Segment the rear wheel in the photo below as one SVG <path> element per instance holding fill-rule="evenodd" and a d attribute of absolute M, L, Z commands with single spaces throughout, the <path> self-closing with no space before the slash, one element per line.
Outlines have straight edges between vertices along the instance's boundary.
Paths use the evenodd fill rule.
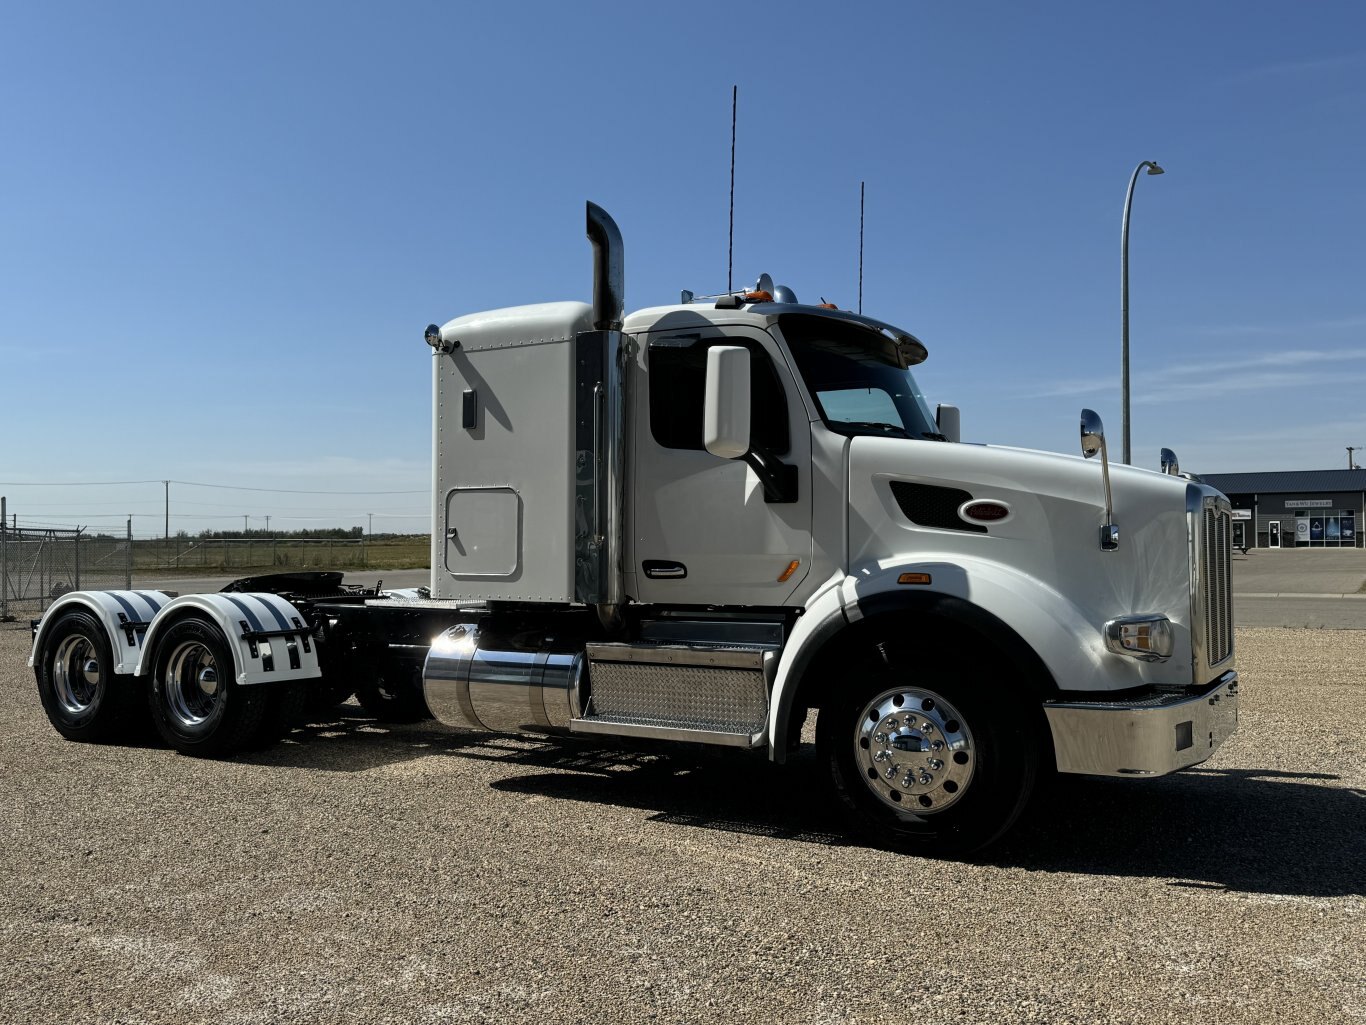
<path fill-rule="evenodd" d="M 857 832 L 879 844 L 930 855 L 970 853 L 989 844 L 1003 834 L 1021 814 L 1035 785 L 1040 757 L 1038 713 L 1026 699 L 997 682 L 996 673 L 966 679 L 932 667 L 877 666 L 844 693 L 826 702 L 818 721 L 818 748 L 837 802 Z"/>
<path fill-rule="evenodd" d="M 48 630 L 35 665 L 37 688 L 45 711 L 54 728 L 63 736 L 74 741 L 97 742 L 124 738 L 132 730 L 137 718 L 140 687 L 135 677 L 114 675 L 112 651 L 104 628 L 92 614 L 82 609 L 73 609 L 62 614 Z"/>
<path fill-rule="evenodd" d="M 353 678 L 356 698 L 366 712 L 380 722 L 395 723 L 408 723 L 432 718 L 422 691 L 420 668 L 387 657 L 376 666 L 366 663 Z"/>
<path fill-rule="evenodd" d="M 269 706 L 269 696 L 261 687 L 244 687 L 236 683 L 234 662 L 226 640 L 218 628 L 201 619 L 186 619 L 169 626 L 160 639 L 148 696 L 153 720 L 164 741 L 182 753 L 206 757 L 222 756 L 254 743 L 259 738 Z"/>

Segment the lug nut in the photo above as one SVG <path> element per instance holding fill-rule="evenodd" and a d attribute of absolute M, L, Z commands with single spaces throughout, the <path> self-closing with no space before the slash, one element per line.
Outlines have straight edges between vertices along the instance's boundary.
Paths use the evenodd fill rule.
<path fill-rule="evenodd" d="M 922 773 L 919 777 L 919 783 L 923 786 L 929 786 L 933 781 L 933 777 L 927 773 Z"/>
<path fill-rule="evenodd" d="M 927 763 L 929 769 L 937 771 L 943 768 L 944 763 L 940 760 L 936 758 L 928 758 Z"/>

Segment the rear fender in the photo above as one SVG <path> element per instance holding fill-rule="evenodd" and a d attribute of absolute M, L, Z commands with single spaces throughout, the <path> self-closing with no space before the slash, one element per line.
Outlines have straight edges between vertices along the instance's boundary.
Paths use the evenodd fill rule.
<path fill-rule="evenodd" d="M 109 640 L 114 659 L 113 671 L 117 676 L 134 674 L 142 657 L 144 637 L 149 625 L 173 599 L 163 592 L 150 590 L 72 591 L 57 599 L 45 613 L 36 632 L 28 663 L 30 668 L 34 667 L 42 646 L 52 626 L 62 614 L 74 608 L 80 608 L 89 612 L 102 624 Z"/>
<path fill-rule="evenodd" d="M 148 629 L 137 671 L 138 675 L 150 674 L 155 664 L 158 644 L 168 626 L 182 618 L 195 617 L 209 620 L 220 628 L 233 654 L 237 683 L 243 685 L 285 682 L 322 677 L 316 641 L 303 614 L 288 601 L 277 595 L 266 593 L 211 593 L 183 596 L 166 603 Z"/>

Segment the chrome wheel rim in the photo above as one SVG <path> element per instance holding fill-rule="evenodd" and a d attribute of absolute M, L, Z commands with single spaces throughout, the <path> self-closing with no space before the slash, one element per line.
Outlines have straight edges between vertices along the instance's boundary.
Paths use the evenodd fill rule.
<path fill-rule="evenodd" d="M 88 638 L 80 634 L 67 637 L 61 642 L 53 656 L 52 676 L 56 698 L 61 707 L 70 714 L 79 715 L 89 712 L 96 702 L 101 675 L 101 671 L 94 646 Z"/>
<path fill-rule="evenodd" d="M 193 728 L 201 725 L 213 715 L 223 698 L 223 688 L 215 658 L 203 644 L 196 642 L 184 642 L 175 648 L 167 664 L 162 682 L 167 710 L 182 726 Z"/>
<path fill-rule="evenodd" d="M 959 801 L 967 792 L 975 770 L 976 754 L 970 729 L 961 714 L 941 696 L 923 688 L 886 689 L 864 705 L 853 738 L 855 759 L 866 787 L 881 803 L 899 812 L 921 815 L 942 812 Z"/>

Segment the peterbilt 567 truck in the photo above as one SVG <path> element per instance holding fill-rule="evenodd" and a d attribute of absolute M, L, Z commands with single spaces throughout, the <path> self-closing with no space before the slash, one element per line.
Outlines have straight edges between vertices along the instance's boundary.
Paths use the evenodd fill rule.
<path fill-rule="evenodd" d="M 853 829 L 873 840 L 927 853 L 964 852 L 991 842 L 1020 817 L 1038 783 L 1051 772 L 1151 778 L 1209 759 L 1238 720 L 1230 586 L 1231 509 L 1222 494 L 1180 474 L 1109 465 L 1100 418 L 1082 411 L 1081 457 L 959 442 L 956 408 L 930 409 L 911 372 L 928 351 L 910 332 L 827 305 L 808 305 L 766 276 L 753 288 L 624 314 L 622 237 L 610 216 L 590 203 L 586 223 L 594 254 L 593 302 L 558 302 L 473 313 L 426 330 L 434 374 L 431 586 L 413 597 L 343 586 L 338 575 L 259 577 L 221 593 L 77 592 L 62 596 L 36 626 L 31 662 L 51 722 L 68 739 L 114 739 L 149 715 L 166 741 L 186 754 L 221 755 L 280 736 L 308 696 L 368 688 L 367 709 L 396 718 L 428 715 L 461 729 L 716 745 L 786 762 L 815 712 L 815 765 Z"/>

